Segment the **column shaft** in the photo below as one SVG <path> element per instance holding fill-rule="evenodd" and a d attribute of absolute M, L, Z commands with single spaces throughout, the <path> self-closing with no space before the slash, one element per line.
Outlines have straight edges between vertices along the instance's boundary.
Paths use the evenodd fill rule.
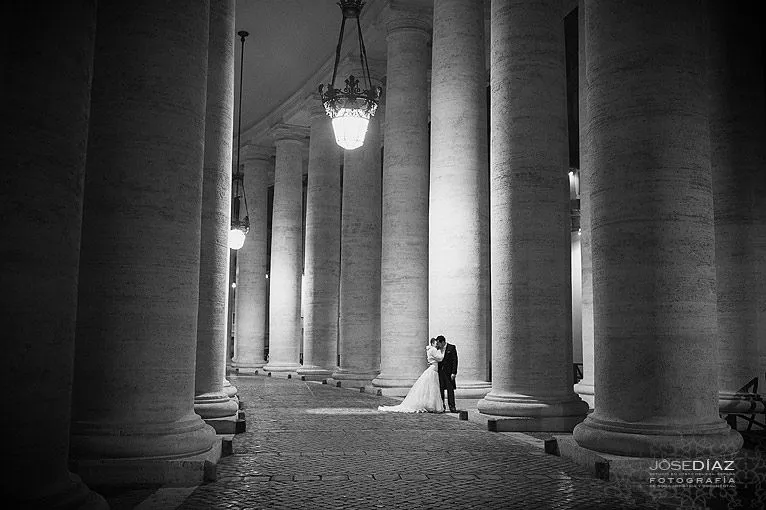
<path fill-rule="evenodd" d="M 591 166 L 589 159 L 588 137 L 586 131 L 588 129 L 587 86 L 586 65 L 587 60 L 586 43 L 585 0 L 579 0 L 578 5 L 578 103 L 579 113 L 580 187 L 581 269 L 582 337 L 583 379 L 575 386 L 575 390 L 583 400 L 593 409 L 595 400 L 594 391 L 594 333 L 592 271 L 591 238 L 590 184 Z"/>
<path fill-rule="evenodd" d="M 376 115 L 370 122 L 364 146 L 353 151 L 345 151 L 343 183 L 342 216 L 339 342 L 340 366 L 332 377 L 342 381 L 344 386 L 356 384 L 360 386 L 370 384 L 380 371 L 380 272 L 381 250 L 381 170 L 380 115 Z"/>
<path fill-rule="evenodd" d="M 431 156 L 429 202 L 429 336 L 443 335 L 457 347 L 459 356 L 458 394 L 474 398 L 484 396 L 490 387 L 488 380 L 489 232 L 487 116 L 484 29 L 484 8 L 482 3 L 471 0 L 435 0 L 434 5 L 431 94 Z"/>
<path fill-rule="evenodd" d="M 201 206 L 206 90 L 209 2 L 190 3 L 178 0 L 158 4 L 150 1 L 132 2 L 105 0 L 98 5 L 98 33 L 95 58 L 85 189 L 76 342 L 71 455 L 82 467 L 90 460 L 129 458 L 136 478 L 145 476 L 135 459 L 187 458 L 197 454 L 214 453 L 214 431 L 193 411 L 199 289 Z M 94 477 L 108 476 L 101 466 L 88 472 Z M 121 482 L 128 483 L 132 475 L 123 473 Z"/>
<path fill-rule="evenodd" d="M 266 302 L 269 282 L 267 278 L 268 264 L 267 253 L 268 203 L 268 190 L 269 174 L 274 171 L 273 148 L 249 146 L 243 148 L 244 183 L 250 220 L 250 231 L 237 255 L 238 273 L 236 283 L 236 317 L 235 358 L 232 365 L 239 373 L 253 372 L 263 367 L 265 362 L 264 356 L 267 330 L 267 311 Z"/>
<path fill-rule="evenodd" d="M 337 367 L 338 312 L 340 266 L 340 210 L 341 206 L 340 173 L 340 150 L 335 140 L 331 122 L 320 102 L 311 104 L 311 130 L 309 146 L 309 161 L 306 210 L 304 296 L 304 326 L 303 365 L 297 372 L 303 376 L 329 377 Z"/>
<path fill-rule="evenodd" d="M 234 41 L 231 35 L 234 31 L 234 0 L 226 0 L 210 4 L 207 86 L 203 180 L 202 190 L 199 286 L 199 310 L 197 322 L 197 342 L 195 384 L 195 412 L 206 419 L 236 415 L 239 406 L 222 390 L 226 368 L 226 343 L 229 284 L 229 257 L 228 238 L 230 227 L 231 187 L 231 172 L 233 121 Z"/>
<path fill-rule="evenodd" d="M 696 1 L 623 3 L 617 10 L 609 0 L 586 1 L 588 94 L 591 176 L 591 210 L 597 407 L 574 431 L 574 438 L 583 447 L 614 454 L 650 457 L 732 453 L 743 441 L 718 416 L 718 353 L 716 337 L 716 293 L 712 191 L 706 84 L 707 13 Z"/>
<path fill-rule="evenodd" d="M 758 344 L 758 270 L 766 261 L 764 250 L 764 231 L 758 217 L 759 202 L 764 202 L 765 198 L 755 194 L 764 187 L 758 183 L 766 179 L 764 149 L 764 82 L 760 56 L 760 21 L 756 15 L 743 15 L 742 9 L 720 2 L 713 2 L 710 84 L 711 99 L 710 128 L 715 220 L 715 252 L 716 260 L 718 348 L 720 356 L 719 405 L 721 412 L 747 411 L 751 404 L 743 399 L 752 397 L 753 391 L 740 391 L 754 378 L 759 377 Z"/>
<path fill-rule="evenodd" d="M 302 337 L 301 330 L 301 316 L 302 236 L 302 151 L 304 141 L 294 133 L 295 129 L 280 128 L 275 135 L 276 152 L 271 255 L 270 273 L 269 346 L 269 359 L 264 369 L 268 371 L 294 371 L 300 367 L 300 357 Z"/>
<path fill-rule="evenodd" d="M 529 418 L 527 427 L 549 430 L 569 430 L 584 417 L 587 407 L 573 391 L 571 328 L 571 245 L 570 234 L 563 23 L 559 2 L 552 0 L 530 3 L 496 0 L 492 2 L 491 81 L 491 161 L 490 182 L 492 266 L 492 390 L 478 405 L 479 411 L 492 415 Z"/>
<path fill-rule="evenodd" d="M 80 482 L 68 469 L 71 398 L 83 192 L 96 21 L 96 1 L 84 1 L 73 5 L 51 4 L 42 15 L 34 6 L 15 1 L 4 8 L 5 43 L 3 47 L 2 149 L 0 153 L 3 173 L 0 189 L 0 267 L 3 350 L 0 367 L 8 391 L 4 398 L 5 408 L 0 421 L 9 438 L 3 448 L 3 460 L 13 467 L 3 476 L 0 485 L 5 504 L 13 508 L 108 508 L 106 502 Z M 28 28 L 34 19 L 35 35 L 29 38 Z M 11 389 L 21 383 L 24 391 Z"/>
<path fill-rule="evenodd" d="M 385 143 L 383 159 L 382 210 L 381 297 L 381 372 L 372 384 L 404 394 L 426 367 L 422 348 L 428 340 L 428 143 L 428 92 L 427 73 L 430 61 L 429 43 L 430 37 L 427 17 L 420 13 L 392 11 L 388 20 L 387 30 L 388 58 L 387 63 Z"/>

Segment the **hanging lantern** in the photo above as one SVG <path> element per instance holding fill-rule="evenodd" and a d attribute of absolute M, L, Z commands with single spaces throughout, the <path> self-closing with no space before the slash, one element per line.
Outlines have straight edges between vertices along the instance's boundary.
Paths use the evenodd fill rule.
<path fill-rule="evenodd" d="M 233 190 L 232 207 L 231 228 L 229 232 L 229 249 L 239 250 L 244 244 L 246 235 L 249 231 L 249 217 L 247 214 L 247 205 L 244 187 L 244 175 L 239 167 L 233 175 Z M 245 206 L 245 215 L 243 219 L 240 219 L 240 207 L 243 202 Z"/>
<path fill-rule="evenodd" d="M 359 16 L 364 2 L 360 0 L 340 0 L 338 4 L 342 10 L 343 18 L 336 53 L 333 73 L 331 82 L 324 91 L 325 84 L 320 85 L 318 89 L 326 112 L 331 119 L 337 144 L 347 150 L 353 150 L 363 145 L 369 121 L 375 115 L 382 90 L 379 86 L 372 86 Z M 352 74 L 345 81 L 345 86 L 342 90 L 335 88 L 335 84 L 346 22 L 350 18 L 356 18 L 360 51 L 360 62 L 363 75 L 362 79 L 366 81 L 367 89 L 361 89 L 359 80 Z"/>
<path fill-rule="evenodd" d="M 228 242 L 230 249 L 238 250 L 244 245 L 245 237 L 249 230 L 249 219 L 244 184 L 244 174 L 240 166 L 240 151 L 242 103 L 242 90 L 244 51 L 244 42 L 249 33 L 245 31 L 238 31 L 242 43 L 241 54 L 239 96 L 239 105 L 236 160 L 236 169 L 232 176 L 233 188 L 231 224 Z M 240 220 L 240 209 L 242 204 L 244 204 L 244 218 Z"/>

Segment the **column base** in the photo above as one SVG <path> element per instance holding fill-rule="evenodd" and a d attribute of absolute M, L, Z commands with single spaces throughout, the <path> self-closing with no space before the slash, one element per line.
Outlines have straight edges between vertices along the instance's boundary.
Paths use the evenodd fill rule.
<path fill-rule="evenodd" d="M 70 458 L 77 461 L 107 459 L 181 458 L 204 454 L 212 449 L 216 440 L 215 431 L 205 423 L 201 417 L 192 411 L 190 414 L 178 420 L 170 422 L 91 422 L 73 421 L 70 436 Z"/>
<path fill-rule="evenodd" d="M 233 415 L 217 418 L 213 418 L 205 419 L 205 422 L 215 430 L 217 435 L 229 436 L 231 435 L 243 433 L 246 431 L 246 422 L 244 418 L 244 413 L 238 412 Z"/>
<path fill-rule="evenodd" d="M 645 422 L 623 422 L 600 418 L 597 411 L 574 429 L 573 437 L 579 446 L 602 453 L 634 457 L 682 457 L 687 458 L 710 455 L 726 455 L 736 453 L 743 445 L 743 438 L 739 433 L 731 429 L 724 421 L 719 419 L 706 423 L 670 424 L 657 421 L 653 423 Z"/>
<path fill-rule="evenodd" d="M 263 366 L 263 370 L 266 372 L 296 372 L 302 366 L 298 363 L 284 362 L 276 362 L 274 363 L 269 363 Z"/>
<path fill-rule="evenodd" d="M 316 380 L 328 378 L 332 376 L 333 370 L 313 365 L 305 365 L 295 370 L 299 376 L 305 376 Z"/>
<path fill-rule="evenodd" d="M 40 491 L 46 494 L 41 497 L 38 493 L 35 498 L 28 498 L 31 494 L 26 494 L 24 499 L 11 498 L 2 500 L 8 508 L 35 508 L 55 510 L 109 510 L 110 506 L 104 498 L 84 484 L 78 475 L 70 473 L 70 483 L 59 491 L 54 493 L 49 493 L 43 487 Z"/>
<path fill-rule="evenodd" d="M 237 395 L 238 391 L 236 387 L 232 385 L 230 381 L 228 379 L 224 378 L 222 386 L 223 391 L 228 397 L 233 398 Z"/>
<path fill-rule="evenodd" d="M 214 436 L 215 441 L 207 451 L 194 455 L 171 458 L 162 458 L 86 459 L 71 461 L 71 466 L 89 485 L 110 487 L 129 486 L 139 484 L 153 484 L 182 486 L 191 487 L 216 480 L 216 463 L 220 460 L 222 453 L 222 438 Z"/>
<path fill-rule="evenodd" d="M 575 463 L 585 468 L 592 474 L 600 479 L 610 481 L 626 481 L 647 483 L 652 472 L 650 468 L 654 468 L 657 462 L 657 458 L 639 457 L 630 457 L 607 454 L 598 452 L 581 447 L 571 436 L 555 436 L 553 440 L 546 441 L 546 451 L 571 460 Z M 555 441 L 555 452 L 549 452 L 549 441 Z M 685 458 L 680 460 L 689 461 Z"/>
<path fill-rule="evenodd" d="M 583 401 L 587 403 L 590 409 L 594 409 L 595 397 L 594 390 L 594 386 L 593 382 L 584 382 L 582 381 L 574 385 L 574 390 L 580 397 Z"/>
<path fill-rule="evenodd" d="M 332 375 L 332 379 L 336 380 L 340 382 L 341 387 L 356 388 L 364 388 L 372 385 L 372 381 L 376 378 L 379 373 L 378 371 L 369 371 L 349 369 L 337 369 Z"/>
<path fill-rule="evenodd" d="M 486 396 L 491 390 L 491 383 L 487 381 L 470 380 L 464 381 L 458 375 L 456 378 L 457 386 L 455 393 L 456 398 L 461 399 L 480 399 Z"/>
<path fill-rule="evenodd" d="M 407 378 L 399 376 L 391 376 L 384 374 L 379 374 L 372 382 L 373 387 L 380 388 L 381 393 L 379 394 L 386 396 L 406 396 L 409 390 L 416 381 L 419 376 L 411 378 Z"/>
<path fill-rule="evenodd" d="M 477 407 L 480 412 L 487 415 L 520 418 L 518 417 L 536 418 L 577 418 L 581 420 L 586 416 L 589 406 L 574 393 L 558 396 L 538 397 L 507 392 L 500 392 L 493 390 L 477 403 Z"/>
<path fill-rule="evenodd" d="M 585 416 L 562 416 L 560 417 L 514 417 L 492 418 L 488 419 L 487 424 L 487 429 L 492 432 L 572 432 L 575 426 L 584 420 Z"/>
<path fill-rule="evenodd" d="M 267 371 L 263 374 L 268 377 L 272 377 L 282 379 L 301 379 L 295 371 L 286 372 L 288 371 L 281 371 L 275 372 Z"/>
<path fill-rule="evenodd" d="M 757 400 L 758 395 L 754 393 L 738 393 L 721 391 L 719 394 L 719 412 L 722 414 L 749 414 L 763 412 L 763 404 Z"/>
<path fill-rule="evenodd" d="M 236 416 L 239 408 L 237 401 L 228 396 L 229 395 L 221 390 L 221 392 L 207 393 L 195 396 L 194 405 L 194 411 L 205 420 L 225 417 Z"/>
<path fill-rule="evenodd" d="M 256 374 L 264 368 L 265 362 L 241 362 L 233 360 L 230 366 L 232 370 L 236 371 L 239 374 Z"/>

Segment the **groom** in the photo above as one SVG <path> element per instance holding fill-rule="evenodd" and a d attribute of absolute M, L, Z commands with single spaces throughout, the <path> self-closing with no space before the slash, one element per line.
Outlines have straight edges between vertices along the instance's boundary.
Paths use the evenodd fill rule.
<path fill-rule="evenodd" d="M 438 363 L 438 370 L 441 396 L 444 403 L 444 392 L 446 389 L 449 408 L 450 413 L 457 413 L 455 401 L 455 394 L 456 384 L 455 380 L 458 364 L 458 359 L 456 347 L 452 344 L 447 343 L 443 335 L 436 336 L 437 344 L 437 348 L 445 350 L 443 361 Z"/>

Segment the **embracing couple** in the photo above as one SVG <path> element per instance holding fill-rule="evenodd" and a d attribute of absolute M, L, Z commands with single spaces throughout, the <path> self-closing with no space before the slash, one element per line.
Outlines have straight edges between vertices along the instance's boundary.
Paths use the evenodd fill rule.
<path fill-rule="evenodd" d="M 426 348 L 426 355 L 428 366 L 411 388 L 405 398 L 400 404 L 393 406 L 379 406 L 377 410 L 389 412 L 416 413 L 423 412 L 441 413 L 445 412 L 444 393 L 445 389 L 450 412 L 457 413 L 455 402 L 456 377 L 458 364 L 457 348 L 452 344 L 447 343 L 444 336 L 440 335 L 431 339 Z"/>

